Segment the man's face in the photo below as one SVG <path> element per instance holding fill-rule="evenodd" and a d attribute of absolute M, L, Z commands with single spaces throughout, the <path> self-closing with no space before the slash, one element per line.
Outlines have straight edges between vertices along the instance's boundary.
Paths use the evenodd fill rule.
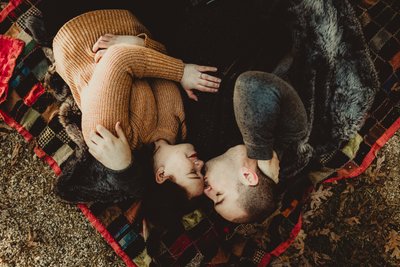
<path fill-rule="evenodd" d="M 246 155 L 246 151 L 245 146 L 241 145 L 229 149 L 226 153 L 207 162 L 205 167 L 206 173 L 204 180 L 205 181 L 204 194 L 214 202 L 215 210 L 224 218 L 229 221 L 233 221 L 236 219 L 246 216 L 246 213 L 240 205 L 238 201 L 239 197 L 238 187 L 241 182 L 239 178 L 240 173 L 241 163 Z"/>

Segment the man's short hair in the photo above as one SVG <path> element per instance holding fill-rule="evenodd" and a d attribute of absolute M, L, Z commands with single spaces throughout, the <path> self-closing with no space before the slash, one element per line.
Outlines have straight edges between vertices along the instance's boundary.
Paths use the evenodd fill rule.
<path fill-rule="evenodd" d="M 256 173 L 258 176 L 258 185 L 254 186 L 246 186 L 239 182 L 238 187 L 239 196 L 238 203 L 244 210 L 247 214 L 247 216 L 242 218 L 238 218 L 235 222 L 241 223 L 254 222 L 259 222 L 265 219 L 273 213 L 276 209 L 278 205 L 277 204 L 278 199 L 277 186 L 274 181 L 257 168 Z"/>

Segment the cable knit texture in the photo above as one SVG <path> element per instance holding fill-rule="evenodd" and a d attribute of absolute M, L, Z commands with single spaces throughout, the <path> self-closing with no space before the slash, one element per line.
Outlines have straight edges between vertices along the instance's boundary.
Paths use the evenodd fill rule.
<path fill-rule="evenodd" d="M 119 120 L 126 133 L 132 150 L 144 143 L 148 143 L 161 138 L 171 143 L 175 143 L 179 134 L 185 135 L 184 113 L 182 101 L 178 87 L 173 81 L 178 82 L 182 79 L 184 65 L 182 61 L 165 55 L 165 46 L 151 39 L 150 32 L 127 10 L 98 10 L 83 14 L 67 22 L 60 30 L 54 39 L 53 46 L 57 71 L 70 87 L 74 98 L 82 112 L 82 128 L 83 136 L 87 141 L 91 131 L 95 129 L 97 124 L 101 124 L 114 133 L 115 124 Z M 145 47 L 125 44 L 114 45 L 108 49 L 98 64 L 94 62 L 94 54 L 91 49 L 98 38 L 107 33 L 118 35 L 135 35 L 145 39 Z"/>

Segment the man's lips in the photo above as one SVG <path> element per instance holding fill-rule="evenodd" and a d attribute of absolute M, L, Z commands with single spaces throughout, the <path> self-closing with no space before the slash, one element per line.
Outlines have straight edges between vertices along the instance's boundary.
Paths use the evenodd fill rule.
<path fill-rule="evenodd" d="M 189 155 L 189 158 L 197 158 L 197 153 L 193 153 L 190 157 Z"/>

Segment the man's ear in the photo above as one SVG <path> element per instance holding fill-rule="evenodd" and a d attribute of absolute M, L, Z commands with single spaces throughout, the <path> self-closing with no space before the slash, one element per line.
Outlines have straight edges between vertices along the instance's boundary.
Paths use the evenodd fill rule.
<path fill-rule="evenodd" d="M 156 172 L 155 178 L 157 183 L 160 184 L 164 183 L 164 182 L 170 178 L 170 176 L 165 175 L 165 172 L 164 167 L 159 167 Z"/>
<path fill-rule="evenodd" d="M 250 169 L 246 167 L 242 167 L 240 170 L 240 181 L 245 185 L 250 186 L 254 186 L 258 185 L 259 181 L 259 179 L 257 173 L 251 169 Z"/>

